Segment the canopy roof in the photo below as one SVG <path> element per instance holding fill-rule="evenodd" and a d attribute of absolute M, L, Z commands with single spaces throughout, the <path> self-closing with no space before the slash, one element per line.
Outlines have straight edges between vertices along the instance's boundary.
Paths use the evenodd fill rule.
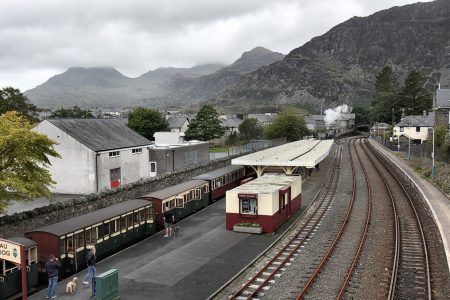
<path fill-rule="evenodd" d="M 233 159 L 231 163 L 234 165 L 259 166 L 299 167 L 313 168 L 328 155 L 335 140 L 301 140 L 295 142 L 289 143 L 276 147 L 257 152 L 237 158 Z"/>

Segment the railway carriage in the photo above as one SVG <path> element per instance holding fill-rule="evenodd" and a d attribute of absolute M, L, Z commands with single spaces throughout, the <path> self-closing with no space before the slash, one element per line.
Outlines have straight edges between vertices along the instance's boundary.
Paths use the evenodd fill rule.
<path fill-rule="evenodd" d="M 210 191 L 210 187 L 208 181 L 202 180 L 191 180 L 189 181 L 142 196 L 139 198 L 151 201 L 154 205 L 156 217 L 155 216 L 156 222 L 158 228 L 163 228 L 163 214 L 166 207 L 171 210 L 177 221 L 209 205 Z"/>
<path fill-rule="evenodd" d="M 23 267 L 21 270 L 17 265 L 0 259 L 0 299 L 7 299 L 11 297 L 14 297 L 22 291 L 21 279 Z M 22 237 L 12 237 L 7 240 L 23 245 L 25 248 L 26 265 L 25 269 L 27 273 L 27 290 L 30 291 L 38 285 L 38 267 L 37 260 L 38 256 L 37 251 L 37 244 L 35 241 Z"/>
<path fill-rule="evenodd" d="M 43 270 L 46 262 L 52 253 L 61 261 L 63 271 L 63 275 L 66 274 L 76 272 L 86 267 L 85 258 L 91 246 L 95 246 L 97 255 L 100 259 L 132 243 L 150 235 L 155 232 L 154 219 L 154 211 L 152 203 L 144 200 L 130 200 L 61 222 L 47 226 L 41 227 L 26 233 L 27 237 L 38 243 L 39 247 L 39 261 Z"/>
<path fill-rule="evenodd" d="M 241 166 L 234 165 L 230 165 L 210 172 L 199 175 L 193 178 L 199 180 L 205 180 L 209 182 L 211 192 L 210 199 L 210 203 L 214 202 L 224 197 L 227 190 L 229 190 L 239 185 L 241 181 L 246 178 L 246 171 L 245 167 Z"/>
<path fill-rule="evenodd" d="M 291 175 L 271 175 L 267 174 L 226 192 L 226 228 L 232 231 L 235 224 L 247 222 L 260 224 L 263 232 L 272 233 L 301 207 L 301 176 Z"/>

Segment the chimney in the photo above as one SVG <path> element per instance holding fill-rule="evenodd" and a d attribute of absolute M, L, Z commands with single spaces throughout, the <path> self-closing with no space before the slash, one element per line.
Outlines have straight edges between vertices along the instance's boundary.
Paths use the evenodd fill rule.
<path fill-rule="evenodd" d="M 438 90 L 440 90 L 440 82 L 438 82 Z"/>
<path fill-rule="evenodd" d="M 423 116 L 425 119 L 427 115 L 427 111 L 425 110 L 423 110 Z"/>

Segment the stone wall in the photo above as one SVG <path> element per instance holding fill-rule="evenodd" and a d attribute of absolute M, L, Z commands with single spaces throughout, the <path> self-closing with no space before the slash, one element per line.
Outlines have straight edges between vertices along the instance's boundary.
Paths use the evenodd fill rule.
<path fill-rule="evenodd" d="M 222 160 L 212 161 L 205 164 L 192 166 L 172 173 L 144 180 L 123 186 L 117 189 L 89 195 L 80 199 L 75 199 L 60 203 L 53 204 L 9 216 L 0 217 L 0 237 L 5 238 L 22 235 L 26 232 L 42 226 L 48 225 L 62 221 L 122 202 L 130 199 L 134 199 L 141 196 L 188 180 L 200 174 L 229 165 L 231 158 L 226 158 Z"/>

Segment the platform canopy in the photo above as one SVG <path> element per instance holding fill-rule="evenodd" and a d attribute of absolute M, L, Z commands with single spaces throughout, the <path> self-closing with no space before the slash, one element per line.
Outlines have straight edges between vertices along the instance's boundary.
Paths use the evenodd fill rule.
<path fill-rule="evenodd" d="M 285 144 L 283 145 L 260 151 L 237 158 L 231 160 L 232 165 L 243 165 L 253 167 L 257 173 L 258 177 L 262 175 L 265 169 L 269 167 L 278 167 L 284 170 L 286 174 L 292 174 L 298 167 L 313 168 L 325 158 L 329 153 L 334 142 L 334 140 L 314 140 L 302 140 Z"/>

